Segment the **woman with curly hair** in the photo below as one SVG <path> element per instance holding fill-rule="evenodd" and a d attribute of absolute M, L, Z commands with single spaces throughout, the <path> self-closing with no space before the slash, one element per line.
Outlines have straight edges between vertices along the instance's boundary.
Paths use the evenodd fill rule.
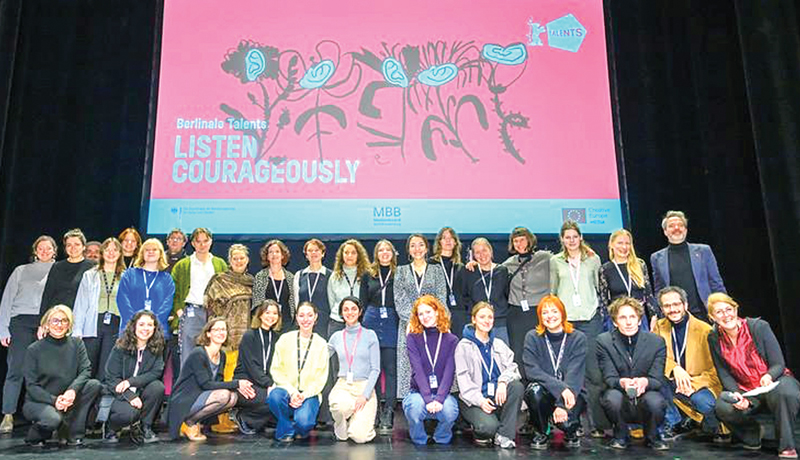
<path fill-rule="evenodd" d="M 127 324 L 111 353 L 106 364 L 104 386 L 113 399 L 108 418 L 104 427 L 103 443 L 118 443 L 117 431 L 126 426 L 131 425 L 131 436 L 137 444 L 140 440 L 146 443 L 159 441 L 151 426 L 164 398 L 164 385 L 160 379 L 165 365 L 162 356 L 165 344 L 164 335 L 156 317 L 151 311 L 143 310 L 135 314 Z"/>
<path fill-rule="evenodd" d="M 336 307 L 347 297 L 356 297 L 360 296 L 361 279 L 369 270 L 369 256 L 364 247 L 358 240 L 348 239 L 337 249 L 333 272 L 328 282 L 328 304 L 331 308 L 328 332 L 328 338 L 335 332 L 344 329 L 345 324 Z"/>
<path fill-rule="evenodd" d="M 280 305 L 282 321 L 285 326 L 291 325 L 294 317 L 295 304 L 294 281 L 294 275 L 285 268 L 290 259 L 290 252 L 287 246 L 280 240 L 274 239 L 261 246 L 260 255 L 263 269 L 256 274 L 254 279 L 251 310 L 268 298 L 274 300 Z"/>
<path fill-rule="evenodd" d="M 415 445 L 427 445 L 428 437 L 425 431 L 424 421 L 428 419 L 438 420 L 438 424 L 433 435 L 433 440 L 439 444 L 448 444 L 452 438 L 452 427 L 459 413 L 457 400 L 450 393 L 455 375 L 454 353 L 459 339 L 449 331 L 450 325 L 449 314 L 440 300 L 431 295 L 424 295 L 415 301 L 411 313 L 406 341 L 407 351 L 411 369 L 410 392 L 403 400 L 403 408 L 409 427 L 410 438 Z"/>

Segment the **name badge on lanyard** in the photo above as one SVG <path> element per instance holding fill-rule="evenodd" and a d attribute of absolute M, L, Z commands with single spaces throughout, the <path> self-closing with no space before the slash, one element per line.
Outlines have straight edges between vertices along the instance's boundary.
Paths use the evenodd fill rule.
<path fill-rule="evenodd" d="M 574 267 L 571 261 L 568 261 L 570 277 L 573 285 L 574 290 L 574 294 L 572 296 L 572 303 L 574 307 L 580 307 L 582 302 L 579 290 L 580 277 L 581 261 L 578 261 L 578 264 Z"/>
<path fill-rule="evenodd" d="M 194 307 L 191 306 L 187 308 L 187 317 L 192 318 L 196 317 L 195 316 Z"/>
<path fill-rule="evenodd" d="M 146 276 L 146 271 L 142 269 L 144 283 L 145 287 L 145 292 L 144 309 L 148 311 L 152 311 L 152 302 L 150 298 L 150 292 L 159 274 L 158 272 L 155 272 L 152 282 L 148 286 Z M 193 317 L 193 313 L 192 311 L 190 317 Z"/>
<path fill-rule="evenodd" d="M 380 318 L 383 319 L 388 319 L 388 309 L 385 307 L 380 307 Z"/>
<path fill-rule="evenodd" d="M 487 394 L 492 397 L 495 396 L 495 383 L 493 382 L 488 382 L 487 385 Z"/>
<path fill-rule="evenodd" d="M 381 306 L 379 310 L 381 319 L 388 319 L 388 310 L 385 306 L 386 298 L 386 292 L 388 285 L 389 280 L 392 275 L 388 273 L 386 279 L 384 280 L 379 269 L 378 276 L 380 284 L 381 298 Z"/>
<path fill-rule="evenodd" d="M 451 267 L 449 277 L 443 261 L 440 260 L 440 264 L 444 273 L 447 286 L 450 293 L 448 297 L 449 306 L 454 307 L 457 305 L 455 296 L 453 292 L 453 288 L 454 270 L 455 265 L 453 264 Z"/>
<path fill-rule="evenodd" d="M 431 356 L 430 351 L 428 347 L 426 334 L 423 332 L 424 345 L 427 357 L 431 367 L 431 374 L 428 376 L 429 380 L 429 387 L 433 390 L 438 388 L 438 380 L 435 374 L 435 368 L 438 358 L 443 335 L 440 331 L 439 336 L 435 353 L 433 357 Z"/>
<path fill-rule="evenodd" d="M 103 319 L 103 323 L 106 325 L 110 325 L 111 323 L 112 315 L 110 312 L 106 312 L 104 315 Z"/>
<path fill-rule="evenodd" d="M 523 312 L 528 312 L 530 309 L 530 307 L 527 300 L 526 299 L 522 299 L 524 300 L 521 300 L 520 305 Z"/>

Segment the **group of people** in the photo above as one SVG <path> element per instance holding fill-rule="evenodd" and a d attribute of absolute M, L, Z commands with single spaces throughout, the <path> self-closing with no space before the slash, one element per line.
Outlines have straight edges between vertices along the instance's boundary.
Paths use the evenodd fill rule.
<path fill-rule="evenodd" d="M 410 263 L 399 266 L 394 245 L 386 239 L 375 244 L 372 260 L 359 240 L 348 239 L 338 247 L 332 270 L 323 265 L 327 245 L 313 237 L 302 246 L 308 266 L 294 273 L 287 270 L 291 252 L 281 240 L 270 240 L 260 248 L 261 271 L 251 276 L 247 246 L 232 244 L 226 260 L 211 254 L 212 232 L 196 228 L 189 237 L 194 253 L 185 255 L 186 236 L 177 228 L 167 236 L 167 250 L 157 238 L 144 240 L 133 227 L 100 243 L 96 262 L 85 259 L 86 239 L 79 229 L 67 232 L 63 239 L 67 259 L 55 263 L 56 241 L 45 235 L 33 242 L 34 262 L 18 267 L 9 278 L 0 305 L 0 343 L 9 348 L 0 432 L 11 432 L 23 382 L 26 390 L 22 414 L 33 423 L 25 440 L 35 445 L 60 428 L 68 444 L 81 444 L 87 421 L 103 424 L 103 442 L 115 443 L 126 427 L 135 443 L 159 440 L 152 426 L 165 400 L 168 437 L 202 441 L 207 431 L 255 434 L 274 421 L 276 439 L 285 442 L 307 437 L 313 428 L 331 424 L 336 439 L 363 443 L 393 431 L 396 402 L 400 399 L 413 444 L 450 443 L 454 426 L 461 418 L 477 444 L 516 447 L 518 418 L 525 403 L 532 448 L 545 450 L 552 441 L 552 427 L 561 430 L 566 447 L 577 448 L 585 430 L 591 437 L 611 436 L 608 446 L 623 450 L 640 430 L 648 446 L 662 451 L 678 436 L 691 430 L 723 443 L 733 437 L 747 449 L 761 448 L 757 412 L 772 413 L 781 457 L 796 458 L 793 428 L 800 401 L 800 386 L 786 366 L 778 341 L 764 320 L 739 317 L 737 302 L 727 295 L 713 253 L 708 245 L 686 243 L 687 219 L 681 211 L 668 211 L 661 224 L 670 245 L 650 256 L 653 284 L 645 262 L 636 256 L 631 233 L 621 228 L 610 236 L 606 263 L 587 245 L 576 222 L 566 221 L 560 231 L 561 252 L 538 250 L 536 237 L 525 227 L 514 228 L 508 239 L 509 259 L 496 264 L 491 243 L 483 237 L 472 240 L 467 261 L 457 231 L 445 226 L 435 237 L 431 251 L 427 237 L 414 233 L 405 242 Z M 430 438 L 424 421 L 437 421 Z"/>

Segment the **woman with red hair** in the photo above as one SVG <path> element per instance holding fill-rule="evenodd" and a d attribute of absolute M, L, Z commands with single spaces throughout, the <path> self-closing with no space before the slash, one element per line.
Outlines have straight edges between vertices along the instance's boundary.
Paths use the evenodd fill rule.
<path fill-rule="evenodd" d="M 452 438 L 452 427 L 458 416 L 458 405 L 456 400 L 450 393 L 455 371 L 454 354 L 459 339 L 450 332 L 450 318 L 448 312 L 439 299 L 432 295 L 424 295 L 414 302 L 410 316 L 406 344 L 411 370 L 410 393 L 403 399 L 403 408 L 409 427 L 410 439 L 417 445 L 427 445 L 428 439 L 424 425 L 426 419 L 438 420 L 438 424 L 433 435 L 433 440 L 439 444 L 448 444 Z"/>
<path fill-rule="evenodd" d="M 529 409 L 534 431 L 531 447 L 535 449 L 546 449 L 548 445 L 547 429 L 550 418 L 565 433 L 564 442 L 567 447 L 576 448 L 580 446 L 580 439 L 577 434 L 580 424 L 580 415 L 585 406 L 586 390 L 584 386 L 586 351 L 586 336 L 574 327 L 567 319 L 566 309 L 562 301 L 554 295 L 547 295 L 537 305 L 538 326 L 526 334 L 522 360 L 525 368 L 525 373 L 531 382 L 526 389 L 524 397 Z"/>

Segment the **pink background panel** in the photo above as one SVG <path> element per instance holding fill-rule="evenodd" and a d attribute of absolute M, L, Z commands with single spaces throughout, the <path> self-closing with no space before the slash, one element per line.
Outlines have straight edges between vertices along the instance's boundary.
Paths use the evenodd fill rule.
<path fill-rule="evenodd" d="M 602 1 L 482 1 L 330 2 L 295 0 L 288 2 L 238 1 L 225 3 L 172 0 L 165 4 L 152 191 L 151 198 L 366 198 L 585 198 L 614 199 L 619 197 L 611 113 Z M 219 106 L 225 102 L 253 120 L 262 115 L 248 100 L 248 91 L 260 97 L 261 89 L 254 83 L 244 83 L 220 68 L 226 54 L 244 38 L 283 50 L 296 50 L 306 68 L 313 59 L 332 59 L 338 66 L 329 83 L 341 80 L 354 65 L 362 70 L 359 85 L 353 75 L 342 87 L 330 90 L 297 91 L 293 97 L 308 93 L 302 100 L 277 104 L 266 140 L 272 141 L 278 116 L 284 107 L 290 110 L 291 123 L 283 130 L 269 155 L 309 161 L 320 158 L 316 139 L 306 140 L 314 131 L 313 119 L 298 136 L 293 129 L 298 115 L 316 105 L 335 104 L 348 114 L 345 130 L 327 116 L 320 116 L 322 129 L 333 133 L 322 137 L 324 159 L 360 160 L 356 184 L 208 184 L 172 183 L 175 135 L 181 135 L 186 150 L 189 135 L 236 134 L 234 130 L 175 129 L 176 118 L 226 119 Z M 487 109 L 489 130 L 483 131 L 469 107 L 460 113 L 459 132 L 466 147 L 479 161 L 473 164 L 460 149 L 442 145 L 435 134 L 436 162 L 424 157 L 420 141 L 420 128 L 427 115 L 442 115 L 437 103 L 426 109 L 412 96 L 419 115 L 406 111 L 404 160 L 398 147 L 367 148 L 366 143 L 381 140 L 357 127 L 357 123 L 400 136 L 403 90 L 398 87 L 377 92 L 374 103 L 382 112 L 381 120 L 365 117 L 356 110 L 366 84 L 384 79 L 377 71 L 354 61 L 348 53 L 367 49 L 384 59 L 383 45 L 421 45 L 440 40 L 448 45 L 474 40 L 475 50 L 468 55 L 477 58 L 484 43 L 509 44 L 528 41 L 528 17 L 543 25 L 571 12 L 588 31 L 578 53 L 548 47 L 546 34 L 540 35 L 546 46 L 527 46 L 528 62 L 521 76 L 502 93 L 503 110 L 528 116 L 528 129 L 510 128 L 509 132 L 526 163 L 521 164 L 504 151 L 499 132 L 500 123 L 485 81 L 478 87 L 476 73 L 471 84 L 455 80 L 440 87 L 442 97 L 476 95 Z M 507 84 L 519 75 L 524 66 L 498 66 L 496 81 Z M 264 80 L 272 98 L 278 94 L 274 80 Z M 355 93 L 345 98 L 334 97 L 355 86 Z M 425 86 L 417 85 L 421 97 Z M 326 39 L 337 43 L 320 45 Z M 435 102 L 435 89 L 429 93 Z"/>

